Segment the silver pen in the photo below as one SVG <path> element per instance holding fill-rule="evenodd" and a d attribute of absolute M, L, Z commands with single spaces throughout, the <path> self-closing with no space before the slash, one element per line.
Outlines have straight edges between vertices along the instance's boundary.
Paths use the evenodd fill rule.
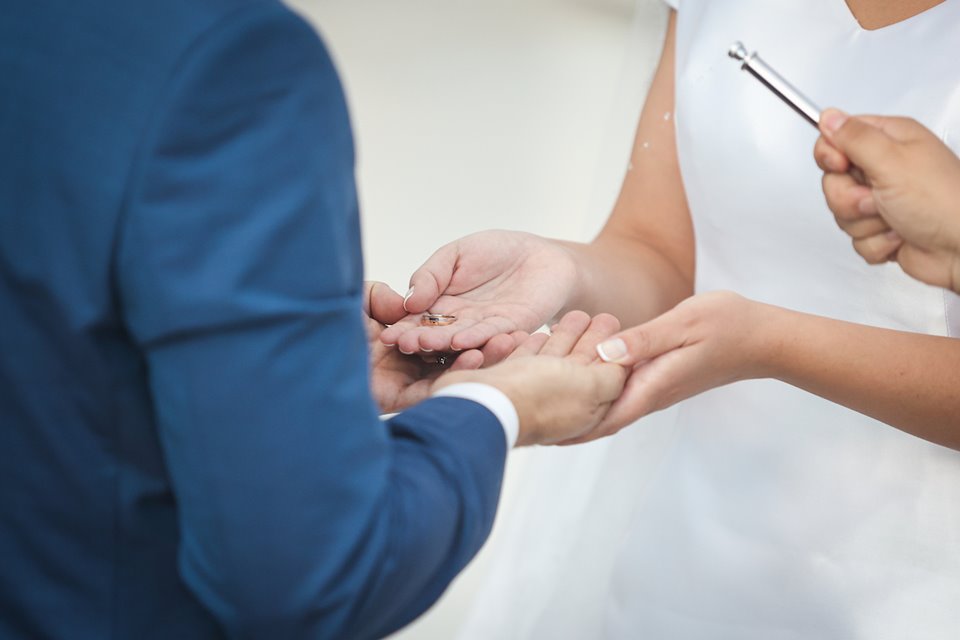
<path fill-rule="evenodd" d="M 727 52 L 730 57 L 742 62 L 741 69 L 749 72 L 783 101 L 815 127 L 818 127 L 821 110 L 760 58 L 756 52 L 750 53 L 741 42 L 735 42 Z"/>

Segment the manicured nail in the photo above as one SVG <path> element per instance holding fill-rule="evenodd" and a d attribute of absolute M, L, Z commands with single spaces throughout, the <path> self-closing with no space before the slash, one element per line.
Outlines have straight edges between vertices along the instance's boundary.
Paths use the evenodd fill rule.
<path fill-rule="evenodd" d="M 405 349 L 401 348 L 399 350 L 402 354 L 407 355 L 413 355 L 414 352 L 410 351 L 409 352 L 404 350 Z"/>
<path fill-rule="evenodd" d="M 411 286 L 405 295 L 403 301 L 403 306 L 406 311 L 406 307 L 407 301 L 413 296 L 415 289 L 415 287 Z"/>
<path fill-rule="evenodd" d="M 435 350 L 425 348 L 421 348 L 421 351 L 424 353 L 433 353 L 434 351 Z"/>
<path fill-rule="evenodd" d="M 841 128 L 848 118 L 847 114 L 835 109 L 828 109 L 821 115 L 821 122 L 824 129 L 830 133 L 834 133 Z"/>
<path fill-rule="evenodd" d="M 625 343 L 622 339 L 616 338 L 597 345 L 596 350 L 601 359 L 609 363 L 615 363 L 620 361 L 628 355 L 627 347 Z"/>

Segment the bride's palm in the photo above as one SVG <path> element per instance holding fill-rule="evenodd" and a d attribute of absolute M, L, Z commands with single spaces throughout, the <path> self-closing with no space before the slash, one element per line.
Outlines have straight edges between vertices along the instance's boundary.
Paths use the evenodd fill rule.
<path fill-rule="evenodd" d="M 559 245 L 534 235 L 519 232 L 491 231 L 472 235 L 445 246 L 435 253 L 412 277 L 413 293 L 406 302 L 409 315 L 382 333 L 381 341 L 396 345 L 407 354 L 417 351 L 457 351 L 480 347 L 496 335 L 518 331 L 533 331 L 556 315 L 563 306 L 574 284 L 575 270 L 571 256 Z M 420 316 L 427 311 L 458 316 L 455 323 L 445 327 L 420 327 Z"/>

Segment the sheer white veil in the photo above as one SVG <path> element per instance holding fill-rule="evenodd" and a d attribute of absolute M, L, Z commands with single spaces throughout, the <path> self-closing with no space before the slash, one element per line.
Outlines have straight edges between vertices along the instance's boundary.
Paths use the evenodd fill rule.
<path fill-rule="evenodd" d="M 462 640 L 541 638 L 560 639 L 598 638 L 603 635 L 604 610 L 616 558 L 647 486 L 672 438 L 673 410 L 647 417 L 616 436 L 584 446 L 565 448 L 536 448 L 514 452 L 509 463 L 503 501 L 494 533 L 477 562 L 479 584 L 458 637 Z M 603 160 L 597 174 L 589 219 L 585 220 L 585 237 L 592 237 L 603 224 L 616 196 L 630 154 L 636 122 L 660 52 L 666 21 L 666 6 L 658 0 L 637 0 L 634 9 L 631 44 L 625 56 L 619 97 L 610 116 Z"/>

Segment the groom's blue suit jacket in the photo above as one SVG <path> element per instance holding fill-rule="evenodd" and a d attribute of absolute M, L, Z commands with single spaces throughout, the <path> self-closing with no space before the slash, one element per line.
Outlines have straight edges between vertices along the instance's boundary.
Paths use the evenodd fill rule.
<path fill-rule="evenodd" d="M 275 0 L 4 0 L 0 6 L 0 638 L 363 638 L 386 634 L 424 611 L 479 548 L 492 523 L 505 454 L 505 436 L 491 412 L 465 399 L 432 399 L 383 425 L 370 397 L 361 304 L 362 272 L 350 126 L 337 75 L 316 33 Z"/>

